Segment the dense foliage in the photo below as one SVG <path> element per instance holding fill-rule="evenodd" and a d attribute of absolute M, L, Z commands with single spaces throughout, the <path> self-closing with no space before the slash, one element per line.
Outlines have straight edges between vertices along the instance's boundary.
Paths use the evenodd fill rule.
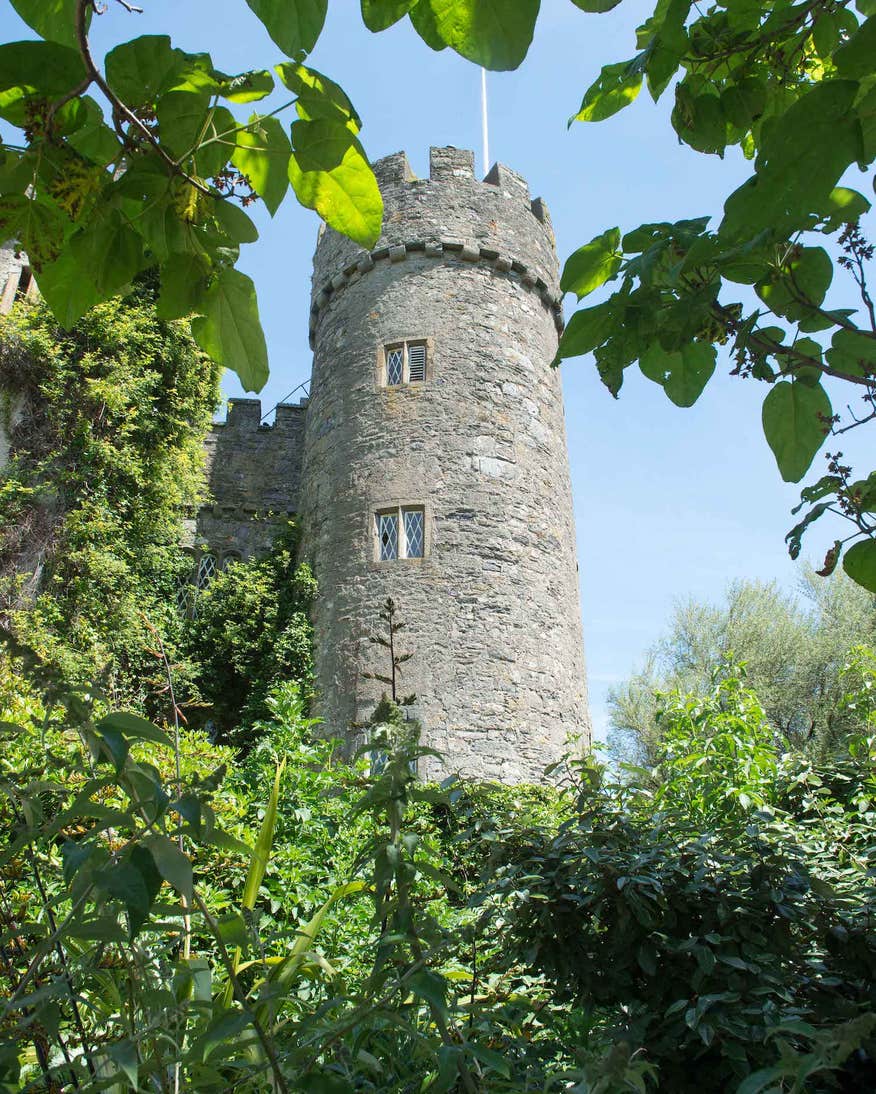
<path fill-rule="evenodd" d="M 582 1009 L 618 1058 L 670 1091 L 719 1090 L 871 1090 L 876 1080 L 876 939 L 874 935 L 873 830 L 876 808 L 872 735 L 858 738 L 851 755 L 820 766 L 806 760 L 779 756 L 757 698 L 732 677 L 722 680 L 706 698 L 671 694 L 662 711 L 663 736 L 659 746 L 656 792 L 635 778 L 631 786 L 610 786 L 604 768 L 588 763 L 579 768 L 577 815 L 555 834 L 548 833 L 504 870 L 497 885 L 511 903 L 503 909 L 509 953 L 548 975 L 562 996 Z"/>
<path fill-rule="evenodd" d="M 0 1074 L 5 1089 L 321 1091 L 624 1091 L 873 1089 L 876 1026 L 873 855 L 876 658 L 862 649 L 850 671 L 848 700 L 862 731 L 849 753 L 826 764 L 779 756 L 758 700 L 726 668 L 709 696 L 668 696 L 658 766 L 615 787 L 592 760 L 574 764 L 568 789 L 420 784 L 413 775 L 421 750 L 397 706 L 384 700 L 361 759 L 341 761 L 333 742 L 314 738 L 297 687 L 275 688 L 255 744 L 243 758 L 178 725 L 170 711 L 167 729 L 110 709 L 100 696 L 70 693 L 53 671 L 19 648 L 32 684 L 23 688 L 20 672 L 0 678 L 4 850 L 0 975 L 7 981 L 0 1037 Z"/>
<path fill-rule="evenodd" d="M 218 368 L 194 347 L 185 326 L 156 318 L 153 288 L 145 282 L 130 296 L 95 307 L 69 331 L 63 331 L 43 303 L 20 304 L 0 320 L 0 380 L 9 408 L 16 409 L 11 461 L 0 471 L 0 593 L 3 615 L 20 636 L 63 670 L 68 681 L 86 683 L 101 675 L 103 689 L 126 702 L 143 702 L 150 689 L 153 639 L 146 621 L 159 628 L 172 649 L 179 643 L 182 621 L 176 610 L 177 579 L 188 563 L 180 550 L 184 516 L 200 499 L 203 486 L 203 440 L 218 399 Z"/>
<path fill-rule="evenodd" d="M 654 764 L 661 734 L 658 693 L 676 690 L 706 694 L 711 688 L 713 666 L 729 656 L 745 663 L 747 684 L 757 693 L 780 748 L 828 755 L 860 726 L 844 700 L 849 684 L 843 672 L 852 647 L 876 644 L 876 598 L 840 574 L 824 580 L 805 570 L 800 597 L 785 593 L 774 584 L 746 580 L 729 586 L 723 603 L 716 605 L 690 600 L 677 604 L 667 632 L 647 655 L 645 667 L 609 694 L 611 745 L 617 756 Z"/>
<path fill-rule="evenodd" d="M 279 534 L 271 550 L 262 558 L 232 563 L 215 576 L 209 586 L 198 594 L 194 616 L 184 626 L 183 654 L 190 660 L 190 678 L 198 704 L 207 704 L 204 714 L 218 734 L 227 735 L 242 725 L 248 726 L 267 715 L 266 700 L 272 688 L 283 682 L 297 681 L 309 698 L 312 687 L 313 661 L 313 631 L 308 612 L 317 588 L 308 564 L 297 564 L 297 536 L 292 525 Z"/>

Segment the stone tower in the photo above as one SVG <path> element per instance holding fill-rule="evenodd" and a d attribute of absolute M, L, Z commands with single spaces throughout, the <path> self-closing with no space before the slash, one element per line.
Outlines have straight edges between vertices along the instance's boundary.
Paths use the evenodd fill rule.
<path fill-rule="evenodd" d="M 568 736 L 589 736 L 573 519 L 560 378 L 551 365 L 561 327 L 557 260 L 548 211 L 540 199 L 531 202 L 526 180 L 500 164 L 481 182 L 474 177 L 472 152 L 445 148 L 431 150 L 429 179 L 414 179 L 404 154 L 390 156 L 374 165 L 385 203 L 384 233 L 370 254 L 329 229 L 321 232 L 314 261 L 311 332 L 314 360 L 300 499 L 304 557 L 313 562 L 321 589 L 315 611 L 321 711 L 330 733 L 344 735 L 369 715 L 383 687 L 363 674 L 388 670 L 381 648 L 367 641 L 385 598 L 392 596 L 406 625 L 400 645 L 415 655 L 402 669 L 401 692 L 415 694 L 425 742 L 445 754 L 444 769 L 510 782 L 540 779 L 543 768 L 564 750 Z"/>

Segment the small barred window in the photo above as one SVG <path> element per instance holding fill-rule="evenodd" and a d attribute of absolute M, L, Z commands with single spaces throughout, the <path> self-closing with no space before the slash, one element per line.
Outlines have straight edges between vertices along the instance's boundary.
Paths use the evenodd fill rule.
<path fill-rule="evenodd" d="M 377 557 L 379 561 L 389 561 L 406 558 L 422 558 L 425 554 L 425 512 L 422 506 L 396 508 L 377 512 L 375 523 L 377 542 Z"/>
<path fill-rule="evenodd" d="M 386 346 L 384 350 L 384 368 L 383 381 L 386 386 L 398 386 L 404 384 L 425 382 L 427 370 L 427 348 L 425 342 L 404 342 L 399 344 Z"/>

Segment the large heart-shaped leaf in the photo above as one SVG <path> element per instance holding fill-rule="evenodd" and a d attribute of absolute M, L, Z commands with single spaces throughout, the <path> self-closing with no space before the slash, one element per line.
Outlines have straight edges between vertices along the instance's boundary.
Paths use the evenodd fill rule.
<path fill-rule="evenodd" d="M 316 210 L 330 226 L 366 248 L 373 246 L 379 236 L 382 224 L 383 202 L 376 180 L 361 145 L 347 127 L 340 123 L 325 119 L 314 121 L 299 121 L 292 125 L 293 153 L 289 162 L 289 177 L 298 199 L 305 206 Z"/>
<path fill-rule="evenodd" d="M 236 270 L 228 268 L 222 270 L 197 307 L 204 314 L 192 320 L 192 334 L 199 346 L 216 361 L 237 374 L 245 390 L 259 392 L 268 378 L 267 349 L 259 318 L 255 286 L 250 278 Z"/>
<path fill-rule="evenodd" d="M 812 386 L 801 382 L 783 381 L 774 386 L 765 399 L 762 410 L 762 423 L 766 438 L 773 452 L 783 479 L 788 482 L 798 482 L 808 470 L 815 455 L 824 442 L 829 431 L 829 421 L 832 411 L 828 396 L 820 384 Z"/>

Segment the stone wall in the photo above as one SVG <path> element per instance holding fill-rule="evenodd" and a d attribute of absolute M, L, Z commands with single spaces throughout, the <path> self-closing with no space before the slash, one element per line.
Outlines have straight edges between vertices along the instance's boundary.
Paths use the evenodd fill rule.
<path fill-rule="evenodd" d="M 279 527 L 298 511 L 306 402 L 277 405 L 274 425 L 263 425 L 261 404 L 258 399 L 235 399 L 230 404 L 226 422 L 214 423 L 206 439 L 206 479 L 210 502 L 201 508 L 190 530 L 189 544 L 209 549 L 221 563 L 222 557 L 231 554 L 245 558 L 266 553 Z"/>
<path fill-rule="evenodd" d="M 400 643 L 415 656 L 403 667 L 402 692 L 416 692 L 427 743 L 445 753 L 447 768 L 508 782 L 537 779 L 573 734 L 589 736 L 573 518 L 559 374 L 551 368 L 561 324 L 557 262 L 547 209 L 541 201 L 532 202 L 524 179 L 499 164 L 482 183 L 474 178 L 472 153 L 433 148 L 429 180 L 414 180 L 402 153 L 375 164 L 386 207 L 383 236 L 368 254 L 328 229 L 321 234 L 315 258 L 311 334 L 316 356 L 306 428 L 302 500 L 303 551 L 315 567 L 320 589 L 315 611 L 322 712 L 330 732 L 343 735 L 370 713 L 382 687 L 362 674 L 387 671 L 379 648 L 366 641 L 383 600 L 392 595 L 407 626 Z M 377 562 L 376 510 L 422 504 L 426 517 L 426 557 Z M 406 339 L 427 340 L 430 361 L 426 382 L 386 388 L 379 381 L 384 345 Z"/>

